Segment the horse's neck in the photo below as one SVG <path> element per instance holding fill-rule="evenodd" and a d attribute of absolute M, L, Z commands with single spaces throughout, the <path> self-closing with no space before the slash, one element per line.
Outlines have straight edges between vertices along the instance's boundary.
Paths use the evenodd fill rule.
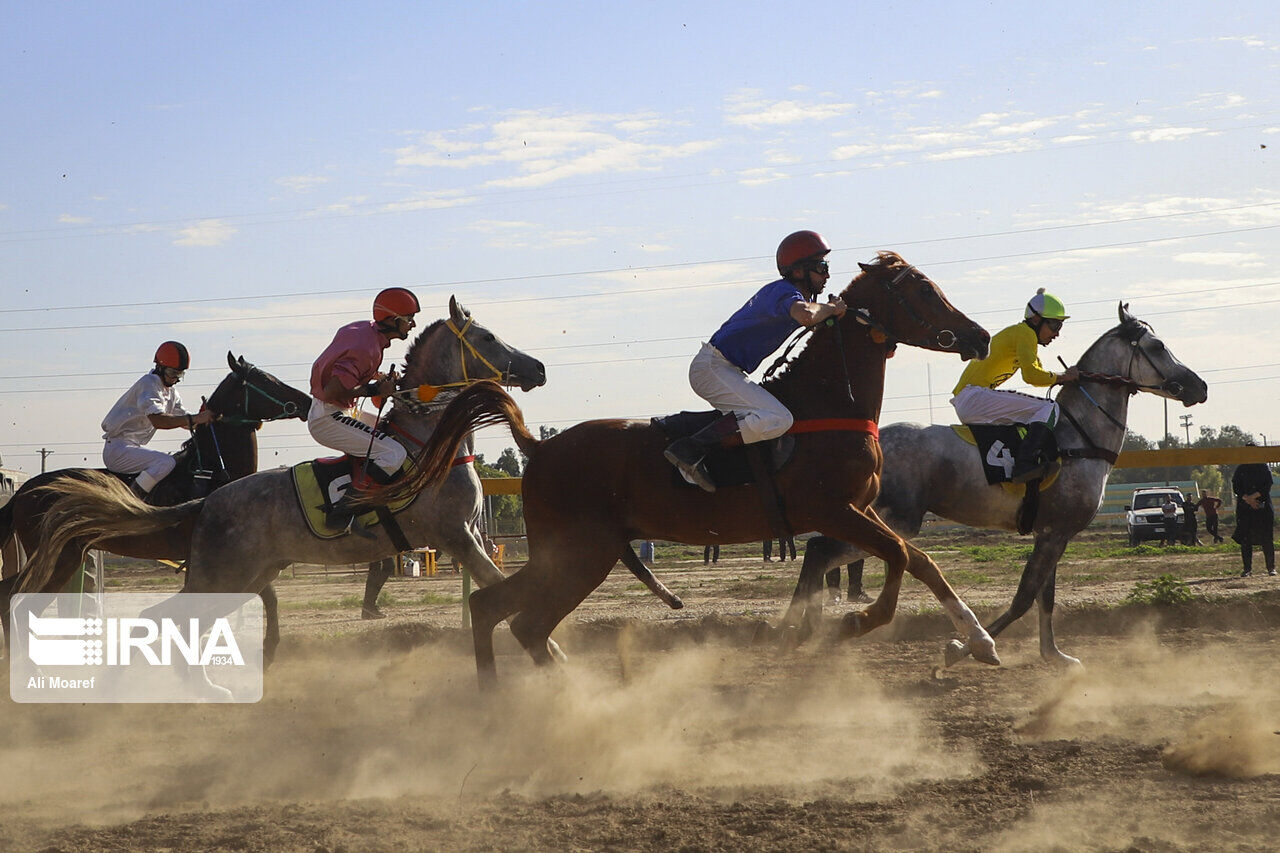
<path fill-rule="evenodd" d="M 843 332 L 844 353 L 840 352 L 834 335 L 822 346 L 823 352 L 811 352 L 807 349 L 789 365 L 785 373 L 766 386 L 788 409 L 796 419 L 833 418 L 859 418 L 878 421 L 883 399 L 887 351 L 884 346 L 873 342 L 862 326 Z M 848 386 L 842 359 L 848 370 Z"/>
<path fill-rule="evenodd" d="M 464 380 L 458 340 L 442 322 L 432 335 L 421 343 L 414 364 L 407 369 L 407 374 L 411 369 L 414 380 L 419 384 L 442 386 Z"/>
<path fill-rule="evenodd" d="M 1125 430 L 1110 420 L 1108 414 L 1121 424 L 1126 424 L 1129 395 L 1125 388 L 1095 383 L 1087 383 L 1080 386 L 1065 386 L 1059 395 L 1057 401 L 1063 413 L 1060 429 L 1068 429 L 1076 437 L 1067 441 L 1064 446 L 1068 448 L 1083 448 L 1095 444 L 1100 448 L 1110 450 L 1118 453 L 1123 443 Z"/>
<path fill-rule="evenodd" d="M 257 431 L 249 426 L 219 424 L 214 427 L 217 431 L 217 446 L 209 439 L 201 440 L 201 453 L 206 467 L 211 467 L 216 455 L 220 457 L 227 474 L 234 480 L 256 472 L 258 465 Z"/>

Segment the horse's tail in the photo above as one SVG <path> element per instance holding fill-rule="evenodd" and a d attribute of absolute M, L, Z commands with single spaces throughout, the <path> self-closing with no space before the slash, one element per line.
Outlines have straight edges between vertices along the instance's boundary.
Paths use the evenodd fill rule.
<path fill-rule="evenodd" d="M 13 510 L 13 497 L 2 507 L 0 507 L 0 549 L 7 546 L 14 533 Z"/>
<path fill-rule="evenodd" d="M 483 427 L 506 423 L 520 449 L 528 457 L 540 442 L 527 429 L 520 409 L 510 395 L 495 382 L 487 380 L 467 386 L 446 406 L 434 431 L 415 459 L 415 470 L 412 476 L 371 494 L 356 496 L 352 502 L 360 504 L 386 504 L 407 498 L 440 481 L 450 472 L 462 441 L 472 432 Z"/>
<path fill-rule="evenodd" d="M 203 500 L 192 501 L 172 507 L 154 507 L 144 504 L 119 478 L 97 471 L 85 471 L 82 478 L 64 478 L 40 487 L 37 491 L 48 491 L 54 499 L 40 522 L 37 547 L 29 557 L 26 571 L 19 587 L 18 592 L 40 592 L 53 575 L 60 553 L 75 541 L 80 548 L 87 548 L 105 539 L 149 534 L 170 528 L 197 514 L 203 506 Z"/>

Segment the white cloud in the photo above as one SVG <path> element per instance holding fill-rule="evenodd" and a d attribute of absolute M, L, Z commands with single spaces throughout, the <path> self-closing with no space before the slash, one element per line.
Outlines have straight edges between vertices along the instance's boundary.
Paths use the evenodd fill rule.
<path fill-rule="evenodd" d="M 852 103 L 790 100 L 772 100 L 763 98 L 756 92 L 744 91 L 733 94 L 727 99 L 724 108 L 725 120 L 728 124 L 755 127 L 785 125 L 831 119 L 852 112 L 856 106 Z"/>
<path fill-rule="evenodd" d="M 276 179 L 276 183 L 289 189 L 298 192 L 305 192 L 319 185 L 329 182 L 329 178 L 324 176 L 310 175 L 299 175 L 295 176 L 289 176 Z"/>
<path fill-rule="evenodd" d="M 587 245 L 597 242 L 604 234 L 612 233 L 615 229 L 597 228 L 586 230 L 560 229 L 549 229 L 537 223 L 518 220 L 478 220 L 467 225 L 467 229 L 484 235 L 487 247 L 499 249 L 543 249 Z"/>
<path fill-rule="evenodd" d="M 238 229 L 218 219 L 209 219 L 200 221 L 190 227 L 182 229 L 177 232 L 178 236 L 174 241 L 174 245 L 205 247 L 212 247 L 222 245 L 238 232 Z"/>
<path fill-rule="evenodd" d="M 1135 131 L 1129 132 L 1129 139 L 1138 142 L 1159 142 L 1174 141 L 1186 138 L 1190 136 L 1205 132 L 1206 128 L 1174 127 L 1167 127 L 1151 130 Z"/>
<path fill-rule="evenodd" d="M 1213 252 L 1191 252 L 1174 255 L 1173 260 L 1178 262 L 1216 266 L 1254 267 L 1263 266 L 1264 257 L 1256 253 L 1246 252 L 1215 251 Z"/>
<path fill-rule="evenodd" d="M 666 160 L 687 158 L 716 146 L 715 139 L 671 142 L 656 137 L 674 123 L 652 112 L 622 115 L 525 110 L 508 112 L 490 125 L 476 124 L 450 131 L 434 131 L 420 135 L 415 143 L 395 151 L 398 166 L 465 169 L 483 167 L 509 167 L 517 174 L 488 180 L 487 186 L 520 187 L 542 186 L 577 176 L 658 169 Z"/>
<path fill-rule="evenodd" d="M 58 218 L 58 222 L 65 224 L 79 225 L 83 224 L 87 224 L 92 221 L 87 217 L 71 215 L 72 214 L 61 214 Z"/>

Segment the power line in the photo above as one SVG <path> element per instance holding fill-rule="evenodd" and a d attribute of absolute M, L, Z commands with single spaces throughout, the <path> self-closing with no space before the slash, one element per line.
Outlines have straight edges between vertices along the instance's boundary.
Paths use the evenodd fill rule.
<path fill-rule="evenodd" d="M 873 251 L 884 246 L 912 246 L 1043 233 L 1072 229 L 1136 223 L 1280 206 L 1280 200 L 1251 204 L 1085 222 L 913 240 L 890 240 L 858 246 L 838 248 L 838 252 Z M 662 264 L 490 278 L 459 280 L 447 282 L 419 282 L 401 286 L 423 289 L 454 288 L 564 278 L 572 278 L 642 271 L 648 272 L 729 263 L 757 262 L 772 259 L 767 255 Z M 168 306 L 205 304 L 257 300 L 266 300 L 366 294 L 373 288 L 361 287 L 332 290 L 294 292 L 260 295 L 213 297 L 165 301 Z M 88 305 L 0 309 L 0 314 L 26 313 L 68 310 L 95 310 L 154 307 L 154 301 L 142 301 Z M 1129 244 L 1107 244 L 1062 250 L 1075 251 Z M 1212 232 L 1205 235 L 1193 234 L 1186 237 L 1209 236 L 1230 232 Z M 952 260 L 932 264 L 961 263 L 968 261 Z M 996 256 L 978 261 L 1017 256 Z"/>

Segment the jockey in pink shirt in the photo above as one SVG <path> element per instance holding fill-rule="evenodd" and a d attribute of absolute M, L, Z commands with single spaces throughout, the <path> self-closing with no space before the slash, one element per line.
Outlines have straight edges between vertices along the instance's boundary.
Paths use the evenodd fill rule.
<path fill-rule="evenodd" d="M 387 396 L 396 390 L 394 377 L 380 372 L 384 352 L 393 340 L 404 340 L 416 325 L 414 315 L 421 310 L 416 295 L 404 288 L 395 287 L 380 291 L 373 304 L 373 321 L 357 321 L 340 328 L 332 341 L 313 364 L 310 385 L 313 400 L 308 417 L 308 431 L 318 443 L 356 458 L 369 458 L 365 471 L 375 482 L 384 485 L 393 480 L 407 456 L 403 446 L 377 427 L 377 417 L 360 409 L 358 403 L 360 397 Z M 353 514 L 345 496 L 332 509 L 329 519 L 332 526 L 349 525 Z"/>

